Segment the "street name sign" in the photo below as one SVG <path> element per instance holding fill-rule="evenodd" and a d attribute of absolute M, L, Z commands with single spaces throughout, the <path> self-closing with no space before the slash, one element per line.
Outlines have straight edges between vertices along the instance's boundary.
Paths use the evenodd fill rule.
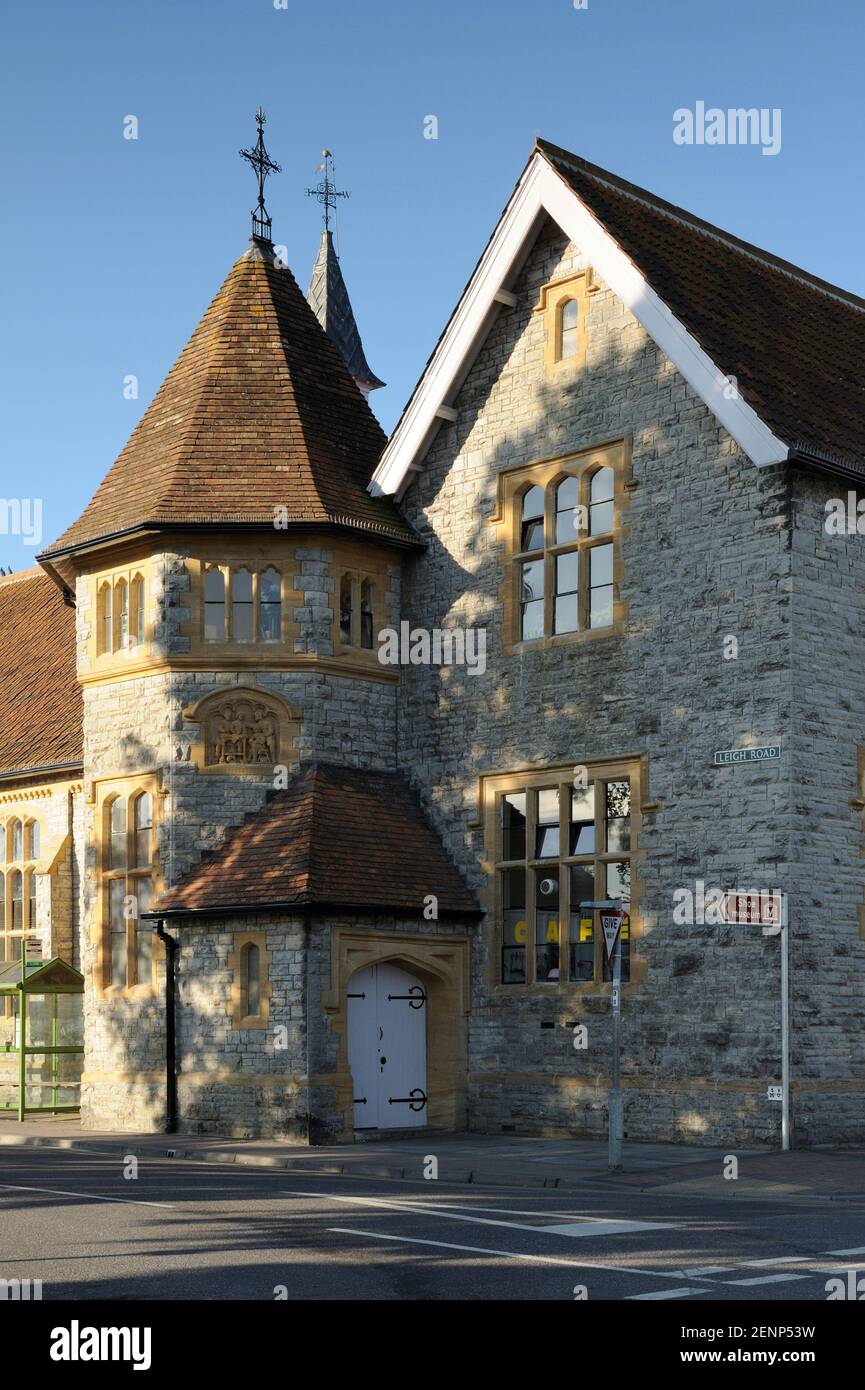
<path fill-rule="evenodd" d="M 757 747 L 728 749 L 715 751 L 713 758 L 714 766 L 720 766 L 737 763 L 751 763 L 777 761 L 781 755 L 782 749 L 781 745 L 769 745 Z"/>

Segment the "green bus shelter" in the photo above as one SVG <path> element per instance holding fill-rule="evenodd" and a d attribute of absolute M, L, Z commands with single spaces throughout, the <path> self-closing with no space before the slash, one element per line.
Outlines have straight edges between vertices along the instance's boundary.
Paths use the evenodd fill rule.
<path fill-rule="evenodd" d="M 29 1114 L 76 1112 L 80 1109 L 80 1086 L 83 1067 L 83 976 L 60 958 L 43 961 L 19 960 L 0 965 L 0 1001 L 11 1000 L 13 1010 L 0 1009 L 0 1026 L 5 1013 L 11 1026 L 9 1037 L 0 1036 L 0 1112 L 16 1109 L 20 1122 Z"/>

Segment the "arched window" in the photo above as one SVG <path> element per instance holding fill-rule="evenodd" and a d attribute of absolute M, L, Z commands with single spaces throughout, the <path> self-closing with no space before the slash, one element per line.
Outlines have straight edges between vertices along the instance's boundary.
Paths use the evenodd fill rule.
<path fill-rule="evenodd" d="M 206 641 L 225 642 L 225 579 L 223 573 L 217 568 L 210 568 L 205 575 L 204 592 L 205 601 L 204 610 L 204 637 Z"/>
<path fill-rule="evenodd" d="M 240 569 L 232 576 L 232 639 L 236 642 L 250 642 L 253 638 L 253 584 L 252 575 L 247 569 Z"/>
<path fill-rule="evenodd" d="M 129 598 L 126 580 L 122 578 L 116 582 L 114 596 L 117 627 L 115 646 L 115 650 L 125 650 L 129 642 Z"/>
<path fill-rule="evenodd" d="M 130 645 L 142 645 L 144 641 L 145 611 L 144 600 L 144 581 L 142 575 L 135 575 L 132 580 L 130 588 Z"/>
<path fill-rule="evenodd" d="M 148 792 L 144 792 L 135 798 L 133 813 L 133 840 L 134 862 L 131 867 L 141 868 L 150 866 L 152 857 L 151 839 L 152 833 L 152 795 Z"/>
<path fill-rule="evenodd" d="M 560 545 L 573 543 L 579 539 L 580 527 L 579 494 L 579 478 L 570 475 L 561 481 L 556 490 L 556 544 Z"/>
<path fill-rule="evenodd" d="M 247 943 L 241 949 L 241 1016 L 245 1018 L 259 1017 L 261 1005 L 260 948 L 254 943 Z"/>
<path fill-rule="evenodd" d="M 617 467 L 605 460 L 617 457 L 614 448 L 604 449 L 571 459 L 522 467 L 506 485 L 506 536 L 513 564 L 510 594 L 508 632 L 513 643 L 547 641 L 595 629 L 612 627 L 616 624 L 617 545 Z"/>
<path fill-rule="evenodd" d="M 113 591 L 110 582 L 104 582 L 98 591 L 97 614 L 98 633 L 97 638 L 97 649 L 99 654 L 107 654 L 113 651 Z"/>
<path fill-rule="evenodd" d="M 536 558 L 526 559 L 520 567 L 521 640 L 529 640 L 544 636 L 544 490 L 538 486 L 532 486 L 523 494 L 520 517 L 520 552 L 525 555 L 534 554 Z"/>
<path fill-rule="evenodd" d="M 281 576 L 275 569 L 269 568 L 260 576 L 259 593 L 259 633 L 261 641 L 278 641 L 281 637 Z"/>
<path fill-rule="evenodd" d="M 361 591 L 361 648 L 372 649 L 373 645 L 374 627 L 373 602 L 373 588 L 371 580 L 366 579 L 362 582 Z"/>
<path fill-rule="evenodd" d="M 571 298 L 564 301 L 561 308 L 560 349 L 559 356 L 561 360 L 566 360 L 576 357 L 578 353 L 578 321 L 579 307 L 576 299 Z"/>
<path fill-rule="evenodd" d="M 109 844 L 108 867 L 112 869 L 126 868 L 127 846 L 126 805 L 124 797 L 117 797 L 110 802 L 108 814 L 109 818 Z"/>
<path fill-rule="evenodd" d="M 26 856 L 29 861 L 37 861 L 40 855 L 40 826 L 38 821 L 33 820 L 28 824 L 26 837 L 27 845 L 27 851 Z"/>
<path fill-rule="evenodd" d="M 343 645 L 348 646 L 352 644 L 353 592 L 353 583 L 351 574 L 344 574 L 341 579 L 340 586 L 340 640 Z"/>
<path fill-rule="evenodd" d="M 27 926 L 29 931 L 35 931 L 37 920 L 36 895 L 36 874 L 31 870 L 27 875 L 27 897 L 28 907 Z"/>
<path fill-rule="evenodd" d="M 22 862 L 24 857 L 23 848 L 23 829 L 22 822 L 17 819 L 12 819 L 10 827 L 10 854 L 11 862 L 16 863 Z"/>
<path fill-rule="evenodd" d="M 595 536 L 607 533 L 613 529 L 614 519 L 614 470 L 610 467 L 602 467 L 592 474 L 590 481 L 589 534 Z"/>
<path fill-rule="evenodd" d="M 19 933 L 23 931 L 23 878 L 20 870 L 15 870 L 9 875 L 10 883 L 11 913 L 11 930 Z"/>
<path fill-rule="evenodd" d="M 544 490 L 538 486 L 532 486 L 523 495 L 521 511 L 521 529 L 519 550 L 524 553 L 544 548 Z"/>
<path fill-rule="evenodd" d="M 154 845 L 154 793 L 143 785 L 126 795 L 109 792 L 102 804 L 101 816 L 105 831 L 100 860 L 103 934 L 101 962 L 102 986 L 124 989 L 138 985 L 152 986 L 152 928 L 149 923 L 140 923 L 141 914 L 150 910 L 153 899 Z"/>

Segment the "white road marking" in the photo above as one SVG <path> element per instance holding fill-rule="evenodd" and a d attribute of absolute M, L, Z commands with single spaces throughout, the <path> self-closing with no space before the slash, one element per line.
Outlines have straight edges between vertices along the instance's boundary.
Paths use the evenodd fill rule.
<path fill-rule="evenodd" d="M 811 1276 L 805 1274 L 775 1274 L 743 1279 L 720 1281 L 726 1285 L 735 1286 L 754 1286 L 805 1279 Z"/>
<path fill-rule="evenodd" d="M 673 1223 L 659 1223 L 621 1220 L 593 1221 L 585 1218 L 584 1220 L 531 1228 L 545 1233 L 558 1234 L 571 1237 L 587 1237 L 613 1235 L 676 1228 Z"/>
<path fill-rule="evenodd" d="M 298 1191 L 283 1190 L 284 1195 L 288 1195 L 337 1201 L 349 1204 L 399 1211 L 405 1214 L 420 1214 L 467 1223 L 493 1226 L 539 1233 L 547 1233 L 585 1236 L 610 1234 L 617 1230 L 638 1228 L 649 1231 L 670 1227 L 665 1223 L 596 1222 L 587 1219 L 585 1224 L 542 1226 L 534 1226 L 523 1223 L 475 1216 L 462 1212 L 446 1211 L 438 1207 L 420 1206 L 413 1202 L 399 1201 L 388 1201 L 384 1199 Z"/>
<path fill-rule="evenodd" d="M 146 1201 L 139 1199 L 108 1197 L 90 1193 L 59 1190 L 13 1184 L 0 1184 L 0 1188 L 45 1193 L 52 1195 L 60 1195 L 77 1198 L 83 1201 L 94 1200 L 113 1203 L 128 1204 L 172 1208 L 177 1204 L 173 1203 Z"/>
<path fill-rule="evenodd" d="M 688 1287 L 680 1289 L 674 1289 L 641 1294 L 637 1295 L 626 1296 L 626 1301 L 655 1300 L 666 1300 L 710 1292 L 707 1288 Z"/>
<path fill-rule="evenodd" d="M 756 1260 L 744 1260 L 740 1262 L 743 1267 L 757 1267 L 772 1266 L 789 1263 L 801 1263 L 813 1257 L 807 1256 L 778 1256 L 780 1257 L 767 1258 Z"/>
<path fill-rule="evenodd" d="M 865 1254 L 865 1247 L 859 1247 L 857 1248 L 842 1249 L 834 1250 L 829 1250 L 822 1253 L 839 1256 L 846 1256 L 861 1255 Z"/>
<path fill-rule="evenodd" d="M 698 1277 L 708 1275 L 723 1273 L 735 1272 L 734 1267 L 728 1266 L 724 1267 L 718 1266 L 713 1266 L 709 1267 L 703 1267 L 693 1268 L 683 1271 L 679 1271 L 677 1277 Z"/>
<path fill-rule="evenodd" d="M 409 1237 L 343 1228 L 326 1228 L 331 1232 L 387 1242 L 405 1243 L 443 1248 L 452 1250 L 556 1265 L 576 1269 L 589 1268 L 612 1274 L 625 1273 L 643 1275 L 654 1272 L 635 1269 L 631 1269 L 580 1260 L 573 1260 L 557 1257 L 493 1249 L 419 1238 Z M 663 1273 L 660 1277 L 669 1278 L 669 1274 Z"/>

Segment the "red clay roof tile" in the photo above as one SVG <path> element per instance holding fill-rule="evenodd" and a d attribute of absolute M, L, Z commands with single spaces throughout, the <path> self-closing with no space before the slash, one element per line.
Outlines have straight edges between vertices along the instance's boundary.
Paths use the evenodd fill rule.
<path fill-rule="evenodd" d="M 80 763 L 83 757 L 83 714 L 81 690 L 76 675 L 75 612 L 65 604 L 57 585 L 39 569 L 32 569 L 0 578 L 0 773 L 71 763 Z"/>
<path fill-rule="evenodd" d="M 448 856 L 406 781 L 398 774 L 349 769 L 321 763 L 304 766 L 285 791 L 274 794 L 260 811 L 250 816 L 176 886 L 168 890 L 154 908 L 156 914 L 254 909 L 272 906 L 322 906 L 393 910 L 422 918 L 425 895 L 436 894 L 439 912 L 479 915 L 480 909 Z"/>
<path fill-rule="evenodd" d="M 328 338 L 288 269 L 278 267 L 262 243 L 254 242 L 235 265 L 122 452 L 79 519 L 43 553 L 48 556 L 101 538 L 147 526 L 177 526 L 239 522 L 273 525 L 275 515 L 286 521 L 343 525 L 404 544 L 420 543 L 390 500 L 372 496 L 365 490 L 386 439 L 333 342 Z"/>

